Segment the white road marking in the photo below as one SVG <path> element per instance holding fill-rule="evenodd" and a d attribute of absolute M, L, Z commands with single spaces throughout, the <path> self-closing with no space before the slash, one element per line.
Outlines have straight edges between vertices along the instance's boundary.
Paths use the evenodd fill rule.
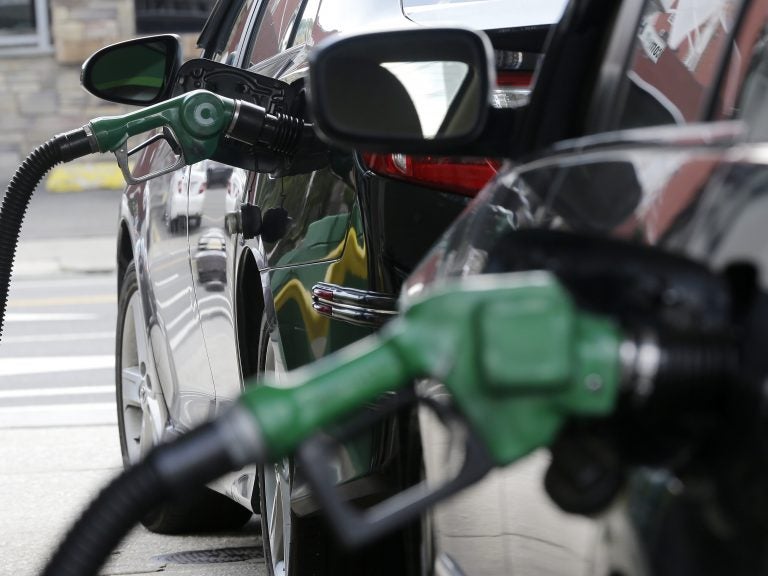
<path fill-rule="evenodd" d="M 8 313 L 5 319 L 7 323 L 22 322 L 36 322 L 59 321 L 90 320 L 97 319 L 99 315 L 90 313 Z"/>
<path fill-rule="evenodd" d="M 97 356 L 59 356 L 37 357 L 5 358 L 0 358 L 0 376 L 51 373 L 84 371 L 97 369 L 114 368 L 115 355 L 99 355 Z"/>
<path fill-rule="evenodd" d="M 113 424 L 117 422 L 116 406 L 114 402 L 106 403 L 85 403 L 33 406 L 0 407 L 0 428 L 44 427 L 53 426 L 77 426 L 101 424 Z"/>
<path fill-rule="evenodd" d="M 101 386 L 87 386 L 48 388 L 15 389 L 11 390 L 0 390 L 0 400 L 4 399 L 63 396 L 111 393 L 115 391 L 115 387 L 111 385 L 103 385 Z"/>
<path fill-rule="evenodd" d="M 77 341 L 94 340 L 111 339 L 115 337 L 113 330 L 108 332 L 93 332 L 75 333 L 53 334 L 43 334 L 23 336 L 15 336 L 3 338 L 2 343 L 5 344 L 34 343 L 53 342 L 64 342 Z"/>
<path fill-rule="evenodd" d="M 55 280 L 37 280 L 13 279 L 11 291 L 12 293 L 17 290 L 26 289 L 44 288 L 85 286 L 92 287 L 100 285 L 116 287 L 116 280 L 113 274 L 108 276 L 98 276 L 100 277 L 91 276 L 84 278 L 59 279 Z"/>

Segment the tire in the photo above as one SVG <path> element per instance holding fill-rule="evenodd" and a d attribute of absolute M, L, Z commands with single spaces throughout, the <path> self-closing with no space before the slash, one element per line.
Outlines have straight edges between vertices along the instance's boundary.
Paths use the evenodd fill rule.
<path fill-rule="evenodd" d="M 280 463 L 260 467 L 258 473 L 258 493 L 254 493 L 254 510 L 260 510 L 264 555 L 268 576 L 390 576 L 394 574 L 413 574 L 412 570 L 404 570 L 407 551 L 403 541 L 403 533 L 399 533 L 352 553 L 341 549 L 336 542 L 324 517 L 320 513 L 301 517 L 292 512 L 290 500 L 291 482 L 294 470 L 292 460 L 287 459 Z M 275 367 L 274 358 L 269 349 L 269 337 L 274 327 L 262 315 L 259 341 L 258 370 L 260 376 L 274 372 Z"/>
<path fill-rule="evenodd" d="M 143 458 L 156 442 L 152 429 L 157 427 L 150 405 L 152 384 L 147 368 L 148 360 L 145 324 L 139 302 L 138 283 L 134 263 L 130 262 L 125 272 L 119 294 L 116 339 L 116 392 L 118 429 L 124 466 L 127 467 Z M 171 534 L 239 528 L 250 519 L 252 513 L 230 499 L 202 486 L 199 490 L 184 494 L 154 510 L 142 520 L 142 524 L 153 532 Z"/>

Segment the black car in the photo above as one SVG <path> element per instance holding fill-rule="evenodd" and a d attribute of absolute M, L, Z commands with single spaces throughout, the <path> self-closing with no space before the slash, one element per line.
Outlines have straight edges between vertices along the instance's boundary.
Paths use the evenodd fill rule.
<path fill-rule="evenodd" d="M 525 164 L 508 163 L 443 236 L 403 286 L 402 307 L 445 280 L 463 275 L 544 269 L 553 272 L 583 308 L 609 316 L 627 330 L 648 330 L 667 337 L 693 333 L 699 338 L 736 338 L 745 371 L 735 381 L 706 370 L 679 397 L 651 396 L 637 389 L 619 419 L 567 426 L 549 454 L 542 451 L 493 475 L 436 509 L 423 524 L 435 537 L 435 572 L 451 574 L 531 573 L 624 575 L 669 574 L 763 574 L 768 570 L 763 549 L 768 511 L 765 501 L 765 356 L 761 349 L 766 329 L 765 187 L 766 97 L 768 7 L 762 1 L 722 0 L 704 3 L 634 0 L 612 3 L 588 0 L 571 3 L 561 38 L 550 46 L 530 102 L 533 109 L 570 97 L 573 109 L 557 132 L 539 124 Z M 442 141 L 404 132 L 397 137 L 370 124 L 349 129 L 346 115 L 318 101 L 318 114 L 327 133 L 346 146 L 375 146 L 382 150 L 445 150 Z M 424 413 L 420 418 L 426 477 L 436 484 L 446 481 L 446 434 Z M 497 138 L 472 137 L 468 127 L 456 149 L 512 147 L 526 134 L 526 117 Z M 320 70 L 349 52 L 365 52 L 370 38 L 360 37 L 317 56 Z M 587 55 L 593 59 L 588 72 L 564 85 L 563 70 L 579 66 Z M 370 57 L 382 62 L 410 59 L 406 51 L 390 52 L 380 46 Z M 589 17 L 604 18 L 603 34 L 579 35 Z M 432 379 L 419 388 L 424 395 L 445 401 L 445 390 Z M 409 47 L 417 55 L 436 40 L 425 31 L 420 44 L 414 40 Z M 645 342 L 655 371 L 661 352 L 659 341 Z"/>

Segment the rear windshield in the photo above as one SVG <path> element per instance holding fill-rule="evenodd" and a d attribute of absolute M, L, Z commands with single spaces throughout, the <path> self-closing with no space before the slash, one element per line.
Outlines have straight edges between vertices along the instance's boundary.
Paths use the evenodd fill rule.
<path fill-rule="evenodd" d="M 457 25 L 484 30 L 551 25 L 559 20 L 568 0 L 402 0 L 403 13 L 410 19 L 420 24 L 437 26 L 450 25 Z"/>
<path fill-rule="evenodd" d="M 669 124 L 682 124 L 704 120 L 706 108 L 718 81 L 721 63 L 734 44 L 731 38 L 742 0 L 647 0 L 644 12 L 637 29 L 625 82 L 625 97 L 617 128 L 627 128 Z"/>

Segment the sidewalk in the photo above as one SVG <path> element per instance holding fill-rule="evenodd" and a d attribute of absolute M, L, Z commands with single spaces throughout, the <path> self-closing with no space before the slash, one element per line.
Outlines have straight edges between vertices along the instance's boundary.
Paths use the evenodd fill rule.
<path fill-rule="evenodd" d="M 64 274 L 105 273 L 113 272 L 116 268 L 116 236 L 95 236 L 93 237 L 46 239 L 40 240 L 23 240 L 18 245 L 12 277 L 18 279 Z"/>

